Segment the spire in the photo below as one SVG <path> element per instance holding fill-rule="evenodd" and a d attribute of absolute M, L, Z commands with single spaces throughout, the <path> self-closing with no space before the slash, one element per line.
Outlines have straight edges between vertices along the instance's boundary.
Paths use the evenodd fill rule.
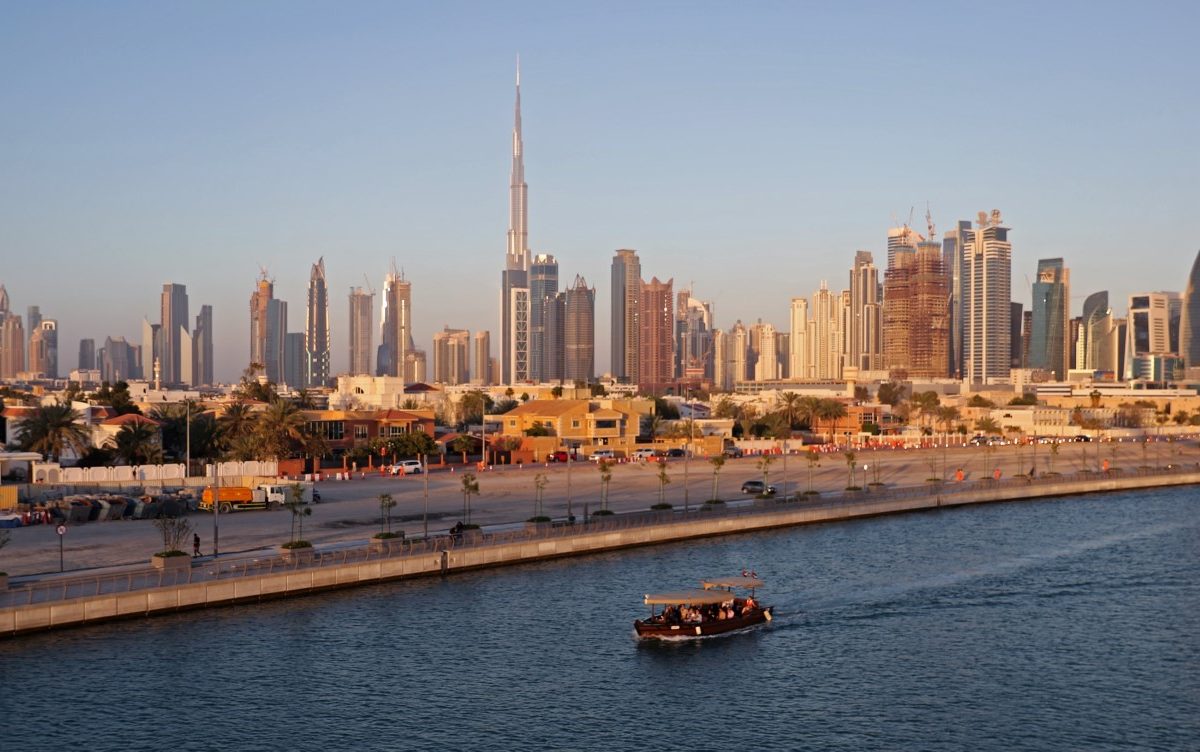
<path fill-rule="evenodd" d="M 520 89 L 520 65 L 518 56 L 517 60 L 515 92 L 514 123 L 512 138 L 512 164 L 510 180 L 510 218 L 508 234 L 507 268 L 517 270 L 529 270 L 529 254 L 527 238 L 527 186 L 524 179 Z"/>

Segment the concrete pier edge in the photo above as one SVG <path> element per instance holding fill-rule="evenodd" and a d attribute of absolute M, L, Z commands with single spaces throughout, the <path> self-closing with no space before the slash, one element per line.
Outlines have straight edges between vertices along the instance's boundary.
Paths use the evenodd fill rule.
<path fill-rule="evenodd" d="M 984 503 L 1003 502 L 1200 484 L 1200 469 L 1147 475 L 1065 478 L 1060 481 L 960 489 L 951 483 L 915 495 L 879 498 L 864 492 L 861 501 L 847 501 L 841 505 L 816 507 L 787 502 L 751 514 L 706 516 L 700 512 L 687 518 L 614 530 L 591 530 L 582 525 L 578 534 L 476 545 L 350 563 L 313 566 L 278 572 L 0 608 L 0 637 L 89 625 L 120 619 L 140 618 L 203 608 L 223 607 L 404 579 L 432 576 L 637 547 L 763 530 Z"/>

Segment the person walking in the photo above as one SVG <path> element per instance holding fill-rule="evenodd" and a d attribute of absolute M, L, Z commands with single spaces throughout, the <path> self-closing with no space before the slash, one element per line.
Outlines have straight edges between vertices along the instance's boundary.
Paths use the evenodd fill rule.
<path fill-rule="evenodd" d="M 193 540 L 193 557 L 198 557 L 201 555 L 200 546 L 201 542 L 198 533 L 194 533 Z"/>

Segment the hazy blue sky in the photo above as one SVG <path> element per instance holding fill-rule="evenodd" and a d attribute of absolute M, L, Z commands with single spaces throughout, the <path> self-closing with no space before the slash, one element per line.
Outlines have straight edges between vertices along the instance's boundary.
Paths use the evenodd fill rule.
<path fill-rule="evenodd" d="M 60 322 L 60 363 L 74 368 L 78 338 L 123 334 L 137 340 L 143 314 L 156 321 L 162 282 L 187 284 L 193 317 L 203 302 L 215 305 L 218 378 L 232 378 L 248 361 L 248 300 L 260 265 L 267 266 L 299 332 L 309 266 L 324 255 L 330 280 L 334 371 L 346 367 L 347 291 L 368 277 L 377 291 L 393 257 L 414 283 L 414 331 L 421 348 L 442 325 L 497 331 L 499 274 L 504 261 L 514 58 L 521 57 L 531 248 L 558 256 L 564 283 L 581 273 L 597 290 L 597 368 L 608 370 L 609 264 L 614 248 L 638 248 L 645 276 L 672 277 L 715 305 L 718 326 L 760 318 L 785 328 L 790 297 L 811 294 L 823 278 L 840 290 L 856 249 L 871 250 L 882 266 L 887 228 L 914 208 L 918 226 L 928 202 L 939 230 L 980 210 L 1001 209 L 1012 230 L 1015 298 L 1027 303 L 1037 258 L 1063 256 L 1071 269 L 1073 313 L 1088 293 L 1107 288 L 1116 301 L 1139 289 L 1180 289 L 1200 243 L 1193 225 L 1200 202 L 1200 56 L 1195 36 L 1200 20 L 1196 2 L 881 3 L 604 3 L 8 2 L 0 5 L 0 274 L 18 311 L 33 303 Z"/>

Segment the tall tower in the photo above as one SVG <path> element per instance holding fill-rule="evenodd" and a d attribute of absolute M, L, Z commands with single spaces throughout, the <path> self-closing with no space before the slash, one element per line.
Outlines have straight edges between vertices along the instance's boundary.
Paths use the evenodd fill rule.
<path fill-rule="evenodd" d="M 367 375 L 371 373 L 371 363 L 373 339 L 372 325 L 374 292 L 366 292 L 360 287 L 353 287 L 349 295 L 349 374 L 354 375 Z"/>
<path fill-rule="evenodd" d="M 308 293 L 304 356 L 305 357 L 303 387 L 326 386 L 329 378 L 330 366 L 330 339 L 328 315 L 328 295 L 323 256 L 311 268 Z"/>
<path fill-rule="evenodd" d="M 1182 299 L 1179 332 L 1178 353 L 1184 361 L 1185 367 L 1192 369 L 1200 368 L 1200 252 L 1198 252 L 1190 272 Z"/>
<path fill-rule="evenodd" d="M 493 376 L 493 360 L 490 349 L 490 334 L 487 330 L 476 331 L 473 337 L 473 360 L 475 365 L 473 382 L 482 385 L 490 385 L 494 383 Z"/>
<path fill-rule="evenodd" d="M 375 375 L 405 378 L 405 364 L 411 340 L 411 285 L 393 263 L 391 270 L 385 279 L 381 316 L 381 343 L 378 349 Z"/>
<path fill-rule="evenodd" d="M 530 257 L 528 242 L 527 186 L 524 176 L 520 99 L 520 72 L 518 60 L 512 143 L 512 161 L 510 182 L 508 238 L 505 269 L 502 273 L 501 308 L 501 352 L 503 379 L 510 384 L 530 380 L 530 313 L 531 307 L 529 281 Z"/>
<path fill-rule="evenodd" d="M 161 379 L 164 384 L 191 384 L 192 373 L 184 373 L 183 341 L 190 338 L 189 325 L 188 299 L 185 286 L 171 283 L 163 284 L 161 300 L 160 355 L 162 364 Z M 186 359 L 191 360 L 190 348 Z"/>
<path fill-rule="evenodd" d="M 639 374 L 641 327 L 641 276 L 640 261 L 635 250 L 624 249 L 616 251 L 612 262 L 611 315 L 611 343 L 612 375 L 619 381 L 635 381 Z"/>
<path fill-rule="evenodd" d="M 850 356 L 847 364 L 856 367 L 861 371 L 878 370 L 881 366 L 882 341 L 881 330 L 882 320 L 878 273 L 871 253 L 867 251 L 857 251 L 850 275 L 850 318 L 847 336 L 848 351 Z"/>
<path fill-rule="evenodd" d="M 791 298 L 789 321 L 789 336 L 788 369 L 789 377 L 794 380 L 812 379 L 811 347 L 809 337 L 810 320 L 808 314 L 808 300 L 802 297 Z"/>
<path fill-rule="evenodd" d="M 991 214 L 979 212 L 976 228 L 964 233 L 963 242 L 964 350 L 964 377 L 971 384 L 987 384 L 989 379 L 1006 379 L 1010 376 L 1012 359 L 1011 308 L 1011 244 L 1006 236 L 1010 229 L 1003 226 L 999 210 L 992 210 Z"/>
<path fill-rule="evenodd" d="M 91 338 L 80 339 L 79 348 L 78 364 L 77 366 L 79 370 L 96 370 L 96 355 L 95 340 Z"/>
<path fill-rule="evenodd" d="M 455 329 L 445 326 L 443 331 L 433 334 L 433 381 L 440 384 L 455 385 L 468 383 L 469 377 L 470 333 L 463 329 Z"/>
<path fill-rule="evenodd" d="M 950 355 L 949 374 L 960 377 L 964 371 L 963 361 L 964 345 L 964 328 L 965 314 L 963 276 L 965 239 L 972 233 L 970 221 L 962 220 L 954 227 L 944 233 L 942 243 L 943 262 L 950 279 Z"/>
<path fill-rule="evenodd" d="M 674 315 L 673 278 L 663 282 L 654 277 L 650 282 L 641 283 L 640 342 L 639 369 L 635 379 L 640 388 L 648 392 L 659 392 L 671 384 L 673 375 Z"/>
<path fill-rule="evenodd" d="M 192 384 L 210 386 L 215 384 L 213 357 L 213 321 L 211 305 L 203 305 L 195 320 L 195 326 L 192 337 L 193 356 L 192 361 Z"/>
<path fill-rule="evenodd" d="M 1066 381 L 1070 341 L 1068 336 L 1069 306 L 1069 271 L 1065 266 L 1062 258 L 1038 260 L 1037 279 L 1032 286 L 1032 322 L 1029 367 L 1052 371 L 1057 380 Z"/>
<path fill-rule="evenodd" d="M 573 286 L 566 290 L 563 311 L 563 377 L 565 381 L 589 383 L 595 379 L 595 289 L 588 287 L 584 278 L 576 275 Z"/>
<path fill-rule="evenodd" d="M 9 310 L 9 300 L 7 292 L 3 285 L 0 285 L 0 379 L 7 378 L 15 378 L 17 374 L 25 370 L 25 349 L 26 345 L 22 318 L 19 314 L 13 313 Z"/>
<path fill-rule="evenodd" d="M 535 382 L 543 382 L 553 378 L 548 364 L 553 359 L 552 346 L 547 340 L 546 315 L 548 307 L 553 305 L 553 301 L 558 292 L 559 272 L 558 262 L 552 254 L 538 254 L 533 259 L 529 279 L 530 320 L 529 337 L 529 379 Z"/>
<path fill-rule="evenodd" d="M 263 268 L 256 284 L 256 288 L 250 299 L 250 362 L 263 365 L 268 380 L 277 383 L 284 383 L 285 353 L 287 326 L 287 302 L 273 298 L 273 282 Z"/>

